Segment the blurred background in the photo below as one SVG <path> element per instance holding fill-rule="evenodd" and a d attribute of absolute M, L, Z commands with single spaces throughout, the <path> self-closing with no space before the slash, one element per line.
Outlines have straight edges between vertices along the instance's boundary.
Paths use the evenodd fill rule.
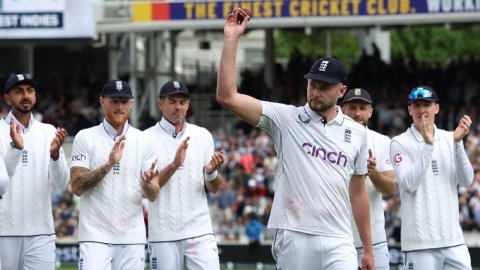
<path fill-rule="evenodd" d="M 439 93 L 441 110 L 436 123 L 439 128 L 454 130 L 462 114 L 469 114 L 473 121 L 472 128 L 464 143 L 475 170 L 475 181 L 469 189 L 458 189 L 461 223 L 471 253 L 473 266 L 480 266 L 480 169 L 480 127 L 479 123 L 480 81 L 480 1 L 463 0 L 350 0 L 202 1 L 51 0 L 0 0 L 0 82 L 1 88 L 10 74 L 20 72 L 30 74 L 38 83 L 35 118 L 68 130 L 70 136 L 64 146 L 69 158 L 73 137 L 81 129 L 97 125 L 103 118 L 98 100 L 103 84 L 110 79 L 119 78 L 127 81 L 134 91 L 135 103 L 129 122 L 142 130 L 155 124 L 160 117 L 156 104 L 160 85 L 173 78 L 186 82 L 192 95 L 188 121 L 208 128 L 213 133 L 216 149 L 225 149 L 228 159 L 221 169 L 227 180 L 218 194 L 208 194 L 215 233 L 220 247 L 220 258 L 225 267 L 248 263 L 260 269 L 274 263 L 269 250 L 273 236 L 265 229 L 275 190 L 276 153 L 266 133 L 250 126 L 219 106 L 215 100 L 216 77 L 223 41 L 223 27 L 225 19 L 234 7 L 249 8 L 253 15 L 246 32 L 239 45 L 237 60 L 237 80 L 240 91 L 258 98 L 298 105 L 305 105 L 306 81 L 303 77 L 315 60 L 322 56 L 333 56 L 343 61 L 350 70 L 348 88 L 361 87 L 369 91 L 374 101 L 374 113 L 368 127 L 391 137 L 403 132 L 410 124 L 406 106 L 406 95 L 411 88 L 418 85 L 430 85 Z M 78 199 L 71 192 L 51 188 L 57 237 L 59 265 L 75 263 L 77 257 L 76 239 L 78 219 Z M 391 266 L 401 263 L 400 240 L 399 195 L 395 195 L 384 199 L 387 233 L 391 250 Z M 262 244 L 255 253 L 249 253 L 245 225 L 257 218 L 264 226 L 260 239 Z M 2 116 L 8 113 L 9 107 L 2 101 L 0 108 Z M 148 222 L 148 211 L 145 206 L 145 221 Z"/>

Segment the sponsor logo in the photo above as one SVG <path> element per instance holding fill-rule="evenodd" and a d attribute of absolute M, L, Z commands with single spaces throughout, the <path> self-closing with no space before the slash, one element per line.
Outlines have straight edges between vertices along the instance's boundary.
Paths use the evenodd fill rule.
<path fill-rule="evenodd" d="M 324 148 L 322 146 L 314 145 L 310 143 L 304 143 L 303 142 L 302 147 L 306 152 L 309 155 L 316 158 L 320 158 L 325 161 L 344 167 L 346 167 L 347 161 L 347 156 L 343 153 L 340 151 L 331 151 Z"/>
<path fill-rule="evenodd" d="M 402 160 L 402 157 L 400 153 L 396 153 L 398 154 L 395 154 L 394 158 L 394 162 L 395 164 L 399 164 Z"/>
<path fill-rule="evenodd" d="M 86 160 L 86 156 L 82 154 L 77 154 L 79 155 L 73 155 L 71 158 L 72 161 L 79 161 Z"/>
<path fill-rule="evenodd" d="M 299 123 L 302 122 L 300 123 L 307 124 L 309 123 L 311 119 L 306 119 L 304 120 L 301 116 L 299 113 L 298 118 L 300 122 L 296 121 Z"/>

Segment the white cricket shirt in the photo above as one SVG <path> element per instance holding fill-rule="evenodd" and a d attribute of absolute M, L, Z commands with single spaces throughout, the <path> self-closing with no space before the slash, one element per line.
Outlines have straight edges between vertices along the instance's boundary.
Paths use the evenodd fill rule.
<path fill-rule="evenodd" d="M 412 126 L 403 133 L 393 138 L 391 145 L 391 157 L 400 191 L 402 205 L 400 210 L 402 223 L 401 230 L 402 251 L 406 251 L 449 247 L 464 244 L 463 234 L 459 222 L 459 212 L 457 188 L 457 183 L 467 188 L 473 180 L 473 169 L 465 152 L 462 141 L 455 143 L 453 139 L 453 133 L 435 127 L 433 145 L 426 144 L 421 134 Z"/>
<path fill-rule="evenodd" d="M 213 233 L 212 224 L 205 189 L 203 169 L 210 161 L 214 153 L 214 144 L 212 136 L 209 131 L 204 128 L 185 122 L 184 130 L 174 137 L 174 126 L 163 118 L 160 122 L 144 131 L 155 139 L 153 149 L 157 151 L 158 167 L 160 171 L 173 161 L 178 147 L 185 138 L 190 137 L 184 163 L 161 189 L 158 198 L 153 202 L 149 202 L 149 242 L 173 241 L 191 238 Z"/>
<path fill-rule="evenodd" d="M 385 229 L 385 221 L 383 207 L 382 193 L 378 192 L 369 177 L 367 175 L 366 180 L 369 195 L 370 217 L 372 244 L 378 244 L 387 241 Z M 393 168 L 390 159 L 390 138 L 377 132 L 367 128 L 367 141 L 368 149 L 371 149 L 373 155 L 376 159 L 377 162 L 376 167 L 377 171 L 381 172 L 392 171 L 393 173 Z M 363 247 L 358 230 L 352 215 L 352 225 L 355 247 L 358 248 Z"/>
<path fill-rule="evenodd" d="M 257 126 L 267 131 L 273 139 L 278 157 L 278 168 L 276 178 L 276 190 L 268 227 L 297 231 L 311 234 L 345 238 L 353 240 L 350 218 L 351 214 L 351 206 L 349 196 L 349 185 L 352 175 L 363 175 L 367 173 L 367 147 L 366 128 L 342 113 L 341 109 L 337 106 L 338 114 L 330 123 L 323 124 L 320 116 L 310 109 L 309 105 L 298 107 L 282 104 L 262 101 L 262 115 Z"/>
<path fill-rule="evenodd" d="M 127 122 L 123 130 L 123 134 L 126 138 L 122 158 L 107 174 L 98 185 L 84 192 L 80 199 L 80 220 L 78 242 L 98 242 L 110 244 L 146 244 L 146 234 L 142 208 L 142 199 L 143 193 L 140 177 L 141 173 L 149 169 L 155 158 L 149 139 L 139 130 L 131 126 Z M 97 169 L 107 161 L 117 136 L 115 129 L 105 120 L 101 124 L 87 129 L 81 130 L 75 137 L 72 149 L 72 158 L 71 167 L 82 167 L 91 170 Z"/>
<path fill-rule="evenodd" d="M 69 172 L 63 149 L 60 149 L 59 160 L 53 161 L 50 157 L 50 149 L 51 143 L 55 136 L 56 130 L 52 125 L 42 123 L 34 119 L 33 115 L 30 115 L 30 122 L 27 128 L 20 124 L 10 111 L 8 116 L 0 121 L 0 139 L 2 146 L 6 151 L 5 162 L 6 168 L 10 176 L 10 183 L 0 203 L 0 236 L 25 236 L 50 235 L 55 233 L 53 221 L 51 195 L 50 189 L 52 184 L 61 189 L 65 189 L 69 182 Z M 16 125 L 20 125 L 25 149 L 19 150 L 10 146 L 11 139 L 9 134 L 10 128 L 9 124 L 12 117 Z"/>

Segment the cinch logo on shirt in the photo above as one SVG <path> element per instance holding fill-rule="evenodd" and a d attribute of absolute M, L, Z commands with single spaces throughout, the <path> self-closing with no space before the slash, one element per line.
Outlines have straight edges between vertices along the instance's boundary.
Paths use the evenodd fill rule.
<path fill-rule="evenodd" d="M 86 156 L 82 154 L 78 154 L 80 155 L 74 155 L 71 157 L 72 161 L 79 161 L 86 160 Z"/>
<path fill-rule="evenodd" d="M 330 151 L 320 146 L 316 146 L 311 144 L 312 143 L 303 143 L 302 146 L 306 151 L 307 154 L 313 157 L 319 157 L 330 162 L 330 163 L 340 165 L 338 166 L 346 167 L 347 160 L 347 156 L 345 154 L 340 151 L 336 152 L 334 151 Z"/>

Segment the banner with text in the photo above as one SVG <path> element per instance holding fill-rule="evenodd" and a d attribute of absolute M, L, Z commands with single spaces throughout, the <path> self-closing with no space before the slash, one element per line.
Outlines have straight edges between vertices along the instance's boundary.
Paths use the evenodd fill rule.
<path fill-rule="evenodd" d="M 74 38 L 93 38 L 95 34 L 95 24 L 93 12 L 93 0 L 84 0 L 80 1 L 74 0 L 0 0 L 0 39 L 51 39 Z"/>
<path fill-rule="evenodd" d="M 451 14 L 474 13 L 480 13 L 480 0 L 262 0 L 258 1 L 215 1 L 195 2 L 191 1 L 163 2 L 133 2 L 131 13 L 133 22 L 180 20 L 213 20 L 226 18 L 235 7 L 247 8 L 251 10 L 253 18 L 288 18 L 311 17 L 369 16 L 394 15 L 428 15 Z"/>

